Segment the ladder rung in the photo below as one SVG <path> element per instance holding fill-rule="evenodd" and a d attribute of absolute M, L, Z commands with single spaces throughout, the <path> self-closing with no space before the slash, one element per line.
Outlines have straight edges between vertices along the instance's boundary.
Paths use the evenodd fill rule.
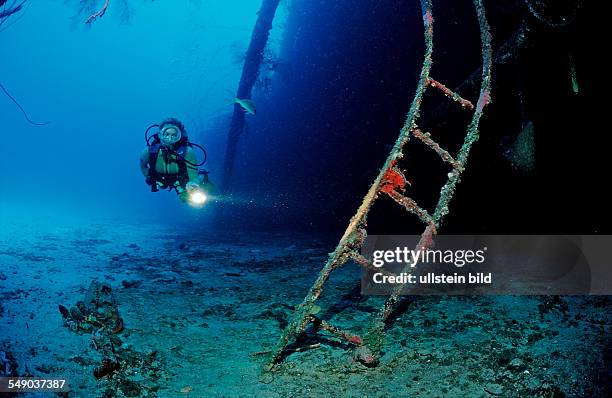
<path fill-rule="evenodd" d="M 452 165 L 452 167 L 462 172 L 462 167 L 460 163 L 454 159 L 450 153 L 442 148 L 441 148 L 439 144 L 432 139 L 428 133 L 424 133 L 417 128 L 415 128 L 410 131 L 414 136 L 420 140 L 425 144 L 436 152 L 442 159 L 444 161 Z"/>
<path fill-rule="evenodd" d="M 353 260 L 361 266 L 368 269 L 372 269 L 374 268 L 372 262 L 360 254 L 356 252 L 352 251 L 350 255 Z"/>
<path fill-rule="evenodd" d="M 438 89 L 444 93 L 444 95 L 450 98 L 454 101 L 460 104 L 461 108 L 466 108 L 473 111 L 474 107 L 473 104 L 468 100 L 465 99 L 458 94 L 454 92 L 447 87 L 441 83 L 429 77 L 428 81 L 428 85 Z"/>
<path fill-rule="evenodd" d="M 425 224 L 430 225 L 435 227 L 435 223 L 432 218 L 426 210 L 421 208 L 414 200 L 395 191 L 387 192 L 387 193 L 393 200 L 402 206 L 408 211 L 418 216 Z"/>
<path fill-rule="evenodd" d="M 310 315 L 311 321 L 315 326 L 351 343 L 358 345 L 362 345 L 362 340 L 359 336 L 343 330 L 313 315 Z"/>
<path fill-rule="evenodd" d="M 396 274 L 390 273 L 380 268 L 378 268 L 374 267 L 373 263 L 369 260 L 360 254 L 354 251 L 350 253 L 351 257 L 356 263 L 365 268 L 371 271 L 375 271 L 382 274 L 386 276 L 393 276 Z"/>

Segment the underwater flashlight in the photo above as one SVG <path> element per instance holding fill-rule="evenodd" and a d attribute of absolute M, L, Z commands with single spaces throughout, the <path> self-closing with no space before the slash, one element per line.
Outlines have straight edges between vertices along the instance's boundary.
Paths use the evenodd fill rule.
<path fill-rule="evenodd" d="M 189 194 L 189 198 L 188 196 L 189 203 L 193 206 L 201 206 L 205 203 L 207 199 L 207 195 L 202 191 L 198 189 L 193 189 Z"/>

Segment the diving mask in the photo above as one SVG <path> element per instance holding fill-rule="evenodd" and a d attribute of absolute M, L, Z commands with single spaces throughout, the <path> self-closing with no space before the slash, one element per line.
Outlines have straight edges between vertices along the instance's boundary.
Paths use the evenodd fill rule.
<path fill-rule="evenodd" d="M 160 142 L 164 145 L 169 146 L 174 144 L 180 140 L 182 136 L 180 129 L 176 126 L 171 124 L 166 126 L 159 132 L 159 136 Z"/>

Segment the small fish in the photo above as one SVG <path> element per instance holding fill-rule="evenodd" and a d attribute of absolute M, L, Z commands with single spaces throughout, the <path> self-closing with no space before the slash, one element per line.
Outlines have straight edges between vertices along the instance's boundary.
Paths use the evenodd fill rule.
<path fill-rule="evenodd" d="M 233 102 L 236 103 L 240 105 L 247 113 L 254 115 L 256 114 L 256 108 L 255 104 L 252 100 L 248 99 L 241 99 L 236 97 Z"/>

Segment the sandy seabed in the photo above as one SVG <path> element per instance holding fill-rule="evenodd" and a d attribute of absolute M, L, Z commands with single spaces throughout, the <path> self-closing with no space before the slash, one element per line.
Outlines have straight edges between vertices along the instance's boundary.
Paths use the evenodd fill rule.
<path fill-rule="evenodd" d="M 67 378 L 72 391 L 60 396 L 81 397 L 297 397 L 320 396 L 363 397 L 492 397 L 605 397 L 610 395 L 611 300 L 605 297 L 411 297 L 389 325 L 380 365 L 369 369 L 352 359 L 353 346 L 329 336 L 307 334 L 302 344 L 319 347 L 290 355 L 273 373 L 261 372 L 265 356 L 252 354 L 270 349 L 314 280 L 335 242 L 306 236 L 266 233 L 193 233 L 158 225 L 98 224 L 44 224 L 6 222 L 0 231 L 0 354 L 5 353 L 0 373 Z M 92 280 L 110 286 L 124 327 L 112 337 L 123 368 L 96 379 L 93 372 L 101 366 L 105 354 L 97 348 L 95 331 L 70 330 L 57 307 L 70 307 L 86 296 Z M 352 265 L 333 274 L 320 301 L 322 318 L 361 335 L 383 298 L 359 295 L 359 269 Z"/>

